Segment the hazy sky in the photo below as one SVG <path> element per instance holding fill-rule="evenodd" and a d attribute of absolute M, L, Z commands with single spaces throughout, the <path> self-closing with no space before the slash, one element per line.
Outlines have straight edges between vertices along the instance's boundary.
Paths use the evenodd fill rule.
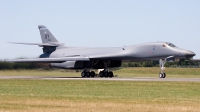
<path fill-rule="evenodd" d="M 126 0 L 0 0 L 0 59 L 9 59 L 21 57 L 36 57 L 42 53 L 42 48 L 37 46 L 17 45 L 8 44 L 7 42 L 28 42 L 41 43 L 40 33 L 39 35 L 38 25 L 45 25 L 61 43 L 64 43 L 68 46 L 109 47 L 139 44 L 148 42 L 163 41 L 171 42 L 179 47 L 193 51 L 197 54 L 194 58 L 200 58 L 200 0 Z"/>

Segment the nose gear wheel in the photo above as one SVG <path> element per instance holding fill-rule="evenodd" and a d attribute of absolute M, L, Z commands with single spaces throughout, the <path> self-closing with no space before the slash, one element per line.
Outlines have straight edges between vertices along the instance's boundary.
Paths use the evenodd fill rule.
<path fill-rule="evenodd" d="M 166 59 L 160 59 L 159 64 L 160 64 L 161 72 L 159 74 L 159 78 L 165 78 L 166 76 L 166 74 L 164 72 L 165 67 L 164 66 L 166 62 Z"/>
<path fill-rule="evenodd" d="M 166 74 L 164 73 L 160 73 L 159 76 L 159 78 L 165 78 L 166 76 Z"/>

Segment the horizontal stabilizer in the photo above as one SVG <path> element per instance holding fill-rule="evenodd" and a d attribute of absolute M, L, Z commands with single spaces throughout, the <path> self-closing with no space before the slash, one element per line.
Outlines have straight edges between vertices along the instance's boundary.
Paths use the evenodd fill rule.
<path fill-rule="evenodd" d="M 6 60 L 6 62 L 22 63 L 60 63 L 68 61 L 89 61 L 91 60 L 87 57 L 64 57 L 60 58 L 40 58 L 26 59 L 20 59 Z"/>
<path fill-rule="evenodd" d="M 48 46 L 61 46 L 65 44 L 61 43 L 25 43 L 11 42 L 7 42 L 13 44 L 18 44 L 31 45 L 37 45 L 41 47 Z"/>

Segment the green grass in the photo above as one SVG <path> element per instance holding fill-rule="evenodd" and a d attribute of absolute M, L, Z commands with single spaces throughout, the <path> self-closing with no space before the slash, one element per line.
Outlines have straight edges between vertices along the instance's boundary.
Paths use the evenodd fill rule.
<path fill-rule="evenodd" d="M 168 108 L 174 109 L 178 111 L 183 111 L 179 106 L 184 107 L 188 107 L 189 111 L 196 111 L 196 109 L 200 109 L 200 83 L 186 82 L 148 82 L 110 81 L 98 81 L 60 80 L 0 80 L 0 110 L 12 111 L 17 109 L 20 111 L 27 111 L 27 108 L 32 109 L 35 111 L 49 109 L 72 109 L 75 107 L 71 105 L 84 106 L 88 106 L 99 105 L 93 109 L 99 109 L 105 111 L 107 105 L 103 104 L 108 104 L 114 107 L 117 105 L 121 105 L 121 109 L 127 111 L 134 108 L 134 106 L 142 105 L 147 107 L 142 108 L 140 106 L 136 108 L 139 111 L 146 111 L 143 109 L 147 109 L 147 111 L 155 111 L 156 108 L 152 107 L 156 105 L 158 109 L 165 109 L 166 112 Z M 111 111 L 117 111 L 118 107 L 114 108 L 110 107 Z M 82 108 L 74 106 L 78 108 L 81 108 L 76 111 L 83 111 L 83 107 Z M 64 104 L 56 105 L 57 103 L 61 103 L 65 102 Z M 92 108 L 87 107 L 90 109 L 86 111 L 91 111 Z M 192 106 L 193 110 L 189 108 Z M 167 105 L 168 107 L 164 107 Z"/>
<path fill-rule="evenodd" d="M 184 99 L 194 101 L 200 101 L 200 83 L 178 82 L 170 82 L 172 83 L 166 82 L 134 82 L 112 81 L 64 81 L 44 80 L 1 80 L 0 85 L 0 96 L 10 96 L 26 98 L 53 98 L 57 99 L 90 100 L 94 100 L 125 101 L 134 101 L 135 99 L 143 101 L 143 100 L 151 102 L 154 99 L 162 99 L 162 102 L 169 101 L 173 101 L 176 97 L 177 101 L 179 99 Z"/>
<path fill-rule="evenodd" d="M 137 67 L 139 68 L 135 67 L 137 68 L 125 68 L 115 71 L 115 74 L 119 75 L 119 77 L 158 77 L 158 75 L 160 72 L 160 68 L 156 67 Z M 167 75 L 167 77 L 172 77 L 170 78 L 174 77 L 173 78 L 175 77 L 180 78 L 200 78 L 200 68 L 165 68 L 165 72 Z"/>
<path fill-rule="evenodd" d="M 36 112 L 34 111 L 41 112 L 67 111 L 70 112 L 108 112 L 112 111 L 119 112 L 130 112 L 134 111 L 139 112 L 153 112 L 157 111 L 164 112 L 170 112 L 174 111 L 183 112 L 189 112 L 193 111 L 198 112 L 200 109 L 200 82 L 141 82 L 119 81 L 113 81 L 69 80 L 27 80 L 19 79 L 15 80 L 7 79 L 0 79 L 0 112 L 3 111 L 14 112 L 12 111 L 23 112 Z M 80 77 L 80 73 L 72 70 L 56 70 L 52 71 L 34 70 L 5 70 L 0 72 L 0 76 L 59 76 Z M 160 70 L 159 68 L 123 68 L 123 69 L 112 71 L 119 77 L 157 77 Z M 166 68 L 167 77 L 188 78 L 200 78 L 200 68 Z"/>
<path fill-rule="evenodd" d="M 60 70 L 52 70 L 48 71 L 42 70 L 4 70 L 0 71 L 0 76 L 59 76 L 76 77 L 80 77 L 81 71 L 80 69 L 79 72 L 77 72 L 74 70 L 64 70 L 58 69 Z M 125 77 L 129 78 L 134 77 L 158 77 L 159 71 L 160 73 L 160 68 L 156 67 L 145 67 L 147 68 L 141 67 L 136 67 L 134 68 L 124 68 L 117 70 L 115 70 L 113 71 L 115 75 L 116 75 L 119 77 Z M 169 77 L 186 78 L 200 78 L 200 68 L 166 68 L 165 70 L 165 74 L 166 72 L 168 79 Z M 96 71 L 95 71 L 96 73 L 98 72 Z"/>

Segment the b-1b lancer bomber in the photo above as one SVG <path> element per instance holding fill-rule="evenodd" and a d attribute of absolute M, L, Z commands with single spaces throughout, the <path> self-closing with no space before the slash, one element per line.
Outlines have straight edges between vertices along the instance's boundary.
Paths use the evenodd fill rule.
<path fill-rule="evenodd" d="M 176 59 L 191 58 L 196 55 L 196 54 L 190 51 L 182 49 L 177 47 L 173 44 L 168 42 L 154 42 L 135 45 L 130 46 L 114 47 L 68 47 L 64 46 L 64 44 L 58 42 L 58 41 L 46 27 L 42 25 L 39 25 L 38 27 L 41 35 L 42 43 L 23 43 L 9 42 L 11 43 L 18 44 L 33 45 L 37 45 L 41 47 L 43 47 L 43 54 L 41 54 L 38 58 L 30 59 L 21 59 L 7 60 L 7 62 L 24 63 L 50 63 L 50 66 L 53 67 L 68 69 L 84 69 L 82 73 L 81 74 L 82 77 L 93 77 L 95 76 L 95 72 L 90 70 L 93 69 L 104 69 L 99 74 L 100 77 L 112 77 L 114 76 L 112 71 L 110 71 L 110 68 L 119 67 L 121 66 L 122 61 L 140 61 L 159 60 L 160 64 L 161 72 L 160 71 L 159 76 L 160 78 L 164 78 L 167 76 L 164 72 L 164 65 L 166 61 L 175 61 Z"/>

